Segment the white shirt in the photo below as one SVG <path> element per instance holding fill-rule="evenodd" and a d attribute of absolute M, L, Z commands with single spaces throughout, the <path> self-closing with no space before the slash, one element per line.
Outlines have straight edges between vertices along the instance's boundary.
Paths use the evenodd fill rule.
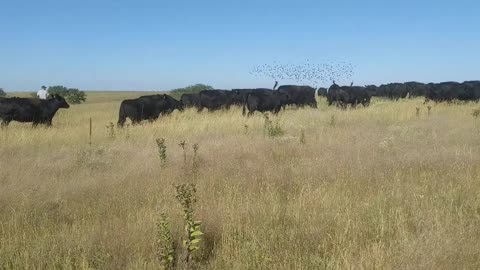
<path fill-rule="evenodd" d="M 48 95 L 48 94 L 47 90 L 44 90 L 42 89 L 37 92 L 37 96 L 41 99 L 42 99 L 46 100 Z"/>

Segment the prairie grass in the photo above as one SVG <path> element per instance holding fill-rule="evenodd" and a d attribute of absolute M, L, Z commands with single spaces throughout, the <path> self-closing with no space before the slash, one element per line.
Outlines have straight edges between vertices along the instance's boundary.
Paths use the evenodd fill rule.
<path fill-rule="evenodd" d="M 108 123 L 116 123 L 120 100 L 144 94 L 130 92 L 89 93 L 87 103 L 59 111 L 51 128 L 33 128 L 28 124 L 13 123 L 6 129 L 0 130 L 0 269 L 159 269 L 155 247 L 157 222 L 164 211 L 169 218 L 173 236 L 179 242 L 183 232 L 182 210 L 175 198 L 174 184 L 195 182 L 197 189 L 196 219 L 201 220 L 204 237 L 201 255 L 197 258 L 199 269 L 480 269 L 480 119 L 471 116 L 478 104 L 441 104 L 432 106 L 430 115 L 420 99 L 393 102 L 376 99 L 370 107 L 343 111 L 326 105 L 324 100 L 320 100 L 318 109 L 289 109 L 269 118 L 281 127 L 283 134 L 273 137 L 264 135 L 264 116 L 258 113 L 249 118 L 242 117 L 240 108 L 225 111 L 197 113 L 194 109 L 174 113 L 155 122 L 120 130 L 115 127 L 115 136 L 109 136 Z M 158 155 L 156 138 L 164 138 L 168 156 L 163 167 Z M 89 117 L 93 120 L 93 140 L 89 146 Z M 198 144 L 198 153 L 193 163 L 193 144 Z M 185 155 L 179 144 L 185 140 Z"/>

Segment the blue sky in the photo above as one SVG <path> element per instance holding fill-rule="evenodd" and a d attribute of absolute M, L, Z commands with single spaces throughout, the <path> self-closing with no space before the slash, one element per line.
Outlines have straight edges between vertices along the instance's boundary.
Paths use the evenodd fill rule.
<path fill-rule="evenodd" d="M 219 88 L 270 87 L 274 84 L 272 78 L 253 76 L 249 73 L 254 66 L 276 62 L 283 64 L 303 64 L 307 59 L 312 63 L 323 63 L 327 61 L 346 61 L 356 66 L 352 79 L 357 85 L 415 80 L 425 82 L 480 79 L 480 15 L 480 3 L 473 1 L 278 1 L 103 1 L 99 0 L 69 1 L 16 1 L 0 0 L 0 86 L 8 91 L 34 91 L 42 85 L 64 85 L 83 89 L 108 90 L 165 90 L 197 83 L 207 83 Z M 304 84 L 309 82 L 280 81 L 281 84 L 292 83 Z"/>

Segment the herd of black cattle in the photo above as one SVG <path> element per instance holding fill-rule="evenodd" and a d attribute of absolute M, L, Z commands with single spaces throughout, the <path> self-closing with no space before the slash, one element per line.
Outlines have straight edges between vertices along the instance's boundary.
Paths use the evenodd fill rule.
<path fill-rule="evenodd" d="M 196 93 L 182 95 L 180 101 L 166 94 L 152 95 L 122 101 L 120 107 L 118 125 L 123 126 L 128 117 L 135 125 L 144 120 L 154 121 L 162 115 L 166 115 L 176 110 L 182 111 L 187 107 L 196 107 L 200 113 L 205 107 L 210 111 L 218 110 L 223 108 L 228 109 L 233 105 L 243 106 L 243 116 L 248 109 L 248 116 L 256 111 L 277 113 L 288 105 L 294 105 L 300 107 L 309 106 L 313 108 L 317 107 L 316 95 L 326 97 L 329 105 L 335 104 L 339 107 L 344 108 L 348 106 L 355 107 L 360 104 L 365 107 L 369 105 L 372 97 L 382 97 L 394 100 L 410 97 L 425 97 L 425 102 L 431 101 L 438 102 L 450 102 L 454 100 L 479 102 L 480 98 L 480 81 L 467 81 L 462 83 L 454 82 L 435 83 L 425 84 L 416 82 L 394 83 L 378 86 L 340 86 L 334 83 L 329 89 L 323 88 L 315 89 L 309 86 L 284 85 L 276 88 L 277 82 L 272 89 L 261 88 L 253 89 L 207 90 Z M 41 124 L 51 125 L 55 113 L 61 108 L 69 108 L 68 104 L 63 97 L 55 95 L 46 100 L 31 98 L 0 98 L 0 118 L 2 127 L 8 125 L 11 121 L 26 122 L 32 122 L 34 126 Z"/>

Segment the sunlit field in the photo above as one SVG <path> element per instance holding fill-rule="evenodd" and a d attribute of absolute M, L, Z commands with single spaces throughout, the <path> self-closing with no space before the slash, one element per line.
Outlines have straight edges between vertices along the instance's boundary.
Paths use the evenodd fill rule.
<path fill-rule="evenodd" d="M 179 249 L 183 235 L 183 220 L 181 207 L 175 197 L 174 184 L 195 182 L 197 189 L 196 220 L 202 221 L 203 238 L 201 248 L 195 256 L 197 269 L 480 269 L 480 118 L 471 114 L 480 104 L 468 103 L 431 105 L 430 115 L 422 99 L 401 100 L 397 102 L 374 99 L 370 107 L 344 110 L 328 107 L 324 99 L 319 99 L 319 109 L 288 109 L 269 119 L 281 130 L 271 135 L 265 128 L 265 117 L 258 112 L 250 118 L 243 117 L 239 107 L 226 111 L 197 113 L 193 108 L 159 118 L 156 122 L 120 129 L 107 127 L 117 122 L 120 100 L 146 94 L 138 92 L 88 92 L 87 103 L 59 110 L 51 128 L 32 128 L 31 124 L 12 122 L 8 128 L 0 130 L 0 269 L 159 269 L 156 225 L 162 212 L 166 213 Z M 164 137 L 167 148 L 167 162 L 162 167 L 156 141 Z M 194 172 L 192 144 L 198 144 L 197 173 Z M 186 141 L 186 161 L 179 143 Z M 92 136 L 90 145 L 89 118 L 92 118 Z M 180 257 L 177 269 L 185 268 Z"/>

